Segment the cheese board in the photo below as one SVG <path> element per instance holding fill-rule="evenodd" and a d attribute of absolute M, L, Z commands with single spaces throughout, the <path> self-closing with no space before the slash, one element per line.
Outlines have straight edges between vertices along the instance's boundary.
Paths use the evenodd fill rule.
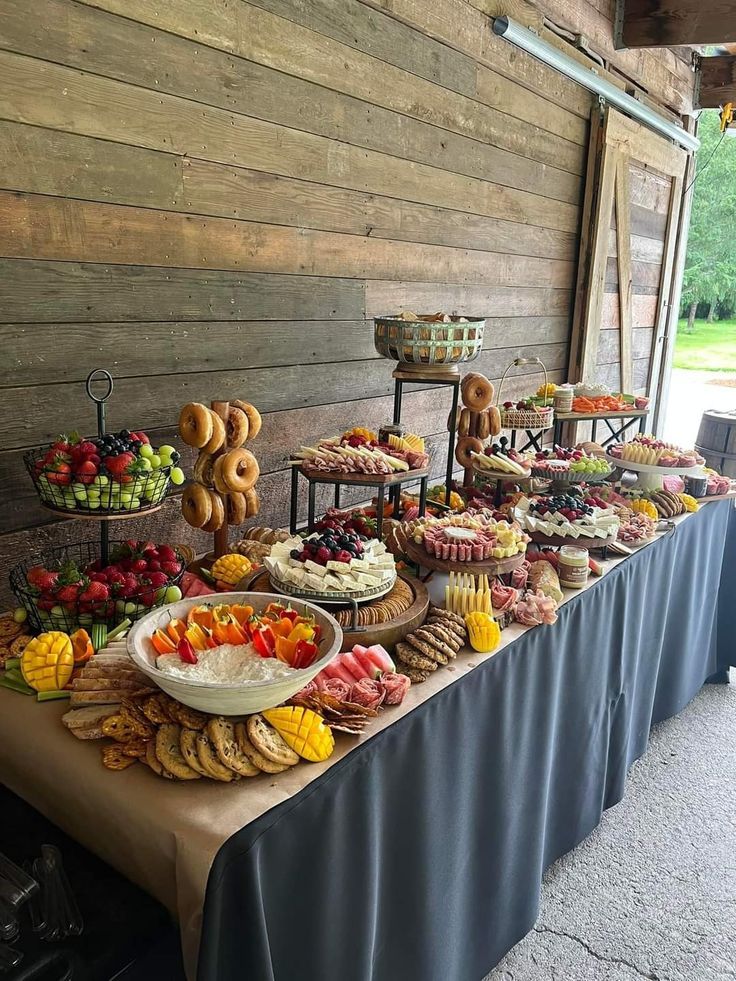
<path fill-rule="evenodd" d="M 510 572 L 519 567 L 525 561 L 525 552 L 520 552 L 515 555 L 497 559 L 492 558 L 478 561 L 455 561 L 448 559 L 442 559 L 428 553 L 426 548 L 409 539 L 406 544 L 407 557 L 422 567 L 434 570 L 449 572 L 464 572 L 473 575 L 482 575 L 495 576 Z"/>

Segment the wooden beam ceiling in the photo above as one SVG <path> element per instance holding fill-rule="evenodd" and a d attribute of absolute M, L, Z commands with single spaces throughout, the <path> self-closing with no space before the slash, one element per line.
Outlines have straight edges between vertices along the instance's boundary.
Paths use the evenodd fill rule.
<path fill-rule="evenodd" d="M 716 108 L 728 102 L 736 102 L 736 55 L 720 55 L 711 57 L 703 57 L 701 64 L 701 70 L 700 91 L 698 103 L 701 108 Z"/>
<path fill-rule="evenodd" d="M 736 0 L 617 0 L 618 17 L 616 46 L 625 48 L 712 44 L 736 41 Z"/>

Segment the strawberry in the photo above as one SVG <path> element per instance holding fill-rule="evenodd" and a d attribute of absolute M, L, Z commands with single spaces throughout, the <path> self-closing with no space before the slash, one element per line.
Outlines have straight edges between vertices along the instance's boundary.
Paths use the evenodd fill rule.
<path fill-rule="evenodd" d="M 142 573 L 147 571 L 149 567 L 147 561 L 142 558 L 133 561 L 131 567 L 131 571 L 137 573 Z"/>
<path fill-rule="evenodd" d="M 43 611 L 48 612 L 56 605 L 56 599 L 52 597 L 40 597 L 36 602 L 39 609 Z"/>
<path fill-rule="evenodd" d="M 163 562 L 167 562 L 168 563 L 177 561 L 177 555 L 175 550 L 170 545 L 160 545 L 158 548 L 158 558 Z"/>
<path fill-rule="evenodd" d="M 47 479 L 52 483 L 63 486 L 70 484 L 72 479 L 70 464 L 60 455 L 56 455 L 50 467 L 46 472 Z"/>
<path fill-rule="evenodd" d="M 125 576 L 123 572 L 116 568 L 110 568 L 107 572 L 107 580 L 110 585 L 123 585 L 125 582 Z"/>
<path fill-rule="evenodd" d="M 125 574 L 124 581 L 120 586 L 119 592 L 122 597 L 129 597 L 135 594 L 139 588 L 139 583 L 137 577 L 131 572 Z"/>
<path fill-rule="evenodd" d="M 81 588 L 79 584 L 68 584 L 60 588 L 56 594 L 58 601 L 65 604 L 74 603 L 77 599 Z"/>
<path fill-rule="evenodd" d="M 169 577 L 173 577 L 179 574 L 181 570 L 181 564 L 177 561 L 163 561 L 161 564 L 161 571 Z"/>
<path fill-rule="evenodd" d="M 76 480 L 83 484 L 91 484 L 98 472 L 97 466 L 90 460 L 85 460 L 76 466 L 75 474 Z"/>
<path fill-rule="evenodd" d="M 168 584 L 168 577 L 163 571 L 152 571 L 147 577 L 149 581 L 150 585 L 157 588 Z"/>
<path fill-rule="evenodd" d="M 159 573 L 161 572 L 161 562 L 157 559 L 148 559 L 148 572 Z"/>
<path fill-rule="evenodd" d="M 332 553 L 330 549 L 325 546 L 321 546 L 317 551 L 315 557 L 315 561 L 322 565 L 324 565 L 332 559 Z"/>
<path fill-rule="evenodd" d="M 104 464 L 110 473 L 117 476 L 122 475 L 133 462 L 135 458 L 131 452 L 126 452 L 113 456 L 109 456 L 104 459 Z"/>
<path fill-rule="evenodd" d="M 79 595 L 79 601 L 86 603 L 97 603 L 109 600 L 109 589 L 107 585 L 98 581 L 91 581 L 86 590 Z"/>
<path fill-rule="evenodd" d="M 44 571 L 43 575 L 39 576 L 36 585 L 42 592 L 47 593 L 51 591 L 56 587 L 59 577 L 59 572 Z"/>
<path fill-rule="evenodd" d="M 336 553 L 334 557 L 335 561 L 346 563 L 350 562 L 354 556 L 346 550 L 342 549 Z"/>
<path fill-rule="evenodd" d="M 38 586 L 39 579 L 47 573 L 44 567 L 39 565 L 30 568 L 26 574 L 26 578 L 28 583 L 33 586 Z"/>

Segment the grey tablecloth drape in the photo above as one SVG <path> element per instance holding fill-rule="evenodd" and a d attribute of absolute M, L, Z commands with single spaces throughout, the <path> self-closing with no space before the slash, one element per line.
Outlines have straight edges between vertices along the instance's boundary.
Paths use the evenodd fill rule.
<path fill-rule="evenodd" d="M 556 626 L 532 630 L 344 758 L 301 792 L 237 832 L 219 849 L 208 881 L 199 964 L 200 981 L 478 981 L 534 924 L 543 870 L 595 829 L 603 811 L 622 798 L 628 766 L 645 751 L 651 725 L 679 712 L 718 668 L 734 661 L 736 626 L 736 523 L 731 501 L 713 504 L 665 538 L 621 564 L 592 589 L 563 606 Z"/>

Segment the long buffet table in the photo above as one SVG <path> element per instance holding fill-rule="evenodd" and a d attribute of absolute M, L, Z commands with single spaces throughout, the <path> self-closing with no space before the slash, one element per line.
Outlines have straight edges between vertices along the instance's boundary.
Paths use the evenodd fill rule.
<path fill-rule="evenodd" d="M 721 501 L 676 521 L 676 529 L 628 559 L 608 561 L 606 574 L 578 594 L 568 593 L 555 626 L 526 629 L 516 624 L 504 631 L 501 649 L 491 656 L 468 654 L 412 690 L 402 706 L 385 710 L 362 739 L 341 738 L 331 761 L 237 784 L 168 784 L 140 766 L 116 774 L 101 768 L 98 745 L 73 740 L 58 724 L 65 707 L 0 690 L 0 780 L 72 835 L 166 904 L 179 918 L 188 973 L 195 975 L 202 981 L 313 979 L 323 981 L 471 981 L 482 976 L 534 925 L 543 870 L 595 829 L 603 811 L 622 798 L 628 768 L 645 750 L 651 725 L 679 712 L 706 681 L 736 659 L 736 516 L 731 501 Z"/>

